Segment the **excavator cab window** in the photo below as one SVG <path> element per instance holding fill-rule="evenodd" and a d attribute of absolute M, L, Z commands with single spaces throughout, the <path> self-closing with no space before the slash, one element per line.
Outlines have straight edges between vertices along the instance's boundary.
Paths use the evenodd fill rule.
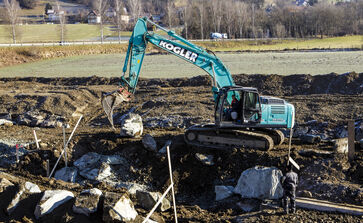
<path fill-rule="evenodd" d="M 244 122 L 255 121 L 259 119 L 261 109 L 260 111 L 259 94 L 255 92 L 244 92 L 243 103 L 243 112 L 242 110 Z"/>

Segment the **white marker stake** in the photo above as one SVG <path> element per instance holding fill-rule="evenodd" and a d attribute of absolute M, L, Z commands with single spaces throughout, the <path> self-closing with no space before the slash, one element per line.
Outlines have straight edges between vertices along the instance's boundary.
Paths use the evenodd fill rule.
<path fill-rule="evenodd" d="M 300 170 L 300 168 L 298 164 L 290 157 L 289 156 L 289 160 L 291 163 L 292 164 L 299 170 Z"/>
<path fill-rule="evenodd" d="M 172 191 L 173 204 L 174 208 L 175 221 L 176 223 L 178 222 L 177 218 L 176 205 L 174 191 L 174 189 L 173 184 L 174 186 L 172 174 L 171 161 L 169 148 L 169 144 L 166 149 L 167 149 L 168 161 L 169 168 L 170 178 L 171 183 L 172 187 L 171 189 Z"/>
<path fill-rule="evenodd" d="M 39 151 L 39 145 L 37 137 L 36 132 L 34 129 L 33 132 L 34 135 L 37 148 Z"/>
<path fill-rule="evenodd" d="M 81 115 L 78 121 L 71 134 L 67 142 L 65 147 L 67 147 L 70 141 L 73 136 L 73 135 L 79 124 L 83 116 L 84 115 Z M 50 179 L 52 175 L 55 170 L 55 169 L 58 164 L 60 160 L 63 155 L 64 151 L 64 150 L 63 148 L 62 152 L 59 157 L 49 176 Z"/>

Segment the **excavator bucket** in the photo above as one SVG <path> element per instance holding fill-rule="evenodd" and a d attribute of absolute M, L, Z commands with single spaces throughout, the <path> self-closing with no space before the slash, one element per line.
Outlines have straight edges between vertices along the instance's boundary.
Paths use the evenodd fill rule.
<path fill-rule="evenodd" d="M 102 96 L 101 100 L 103 108 L 105 112 L 112 127 L 113 128 L 114 128 L 113 117 L 113 112 L 114 108 L 118 106 L 121 103 L 125 101 L 130 101 L 131 99 L 132 94 L 125 89 L 123 88 L 119 88 L 121 89 L 111 92 L 107 93 L 103 93 Z"/>

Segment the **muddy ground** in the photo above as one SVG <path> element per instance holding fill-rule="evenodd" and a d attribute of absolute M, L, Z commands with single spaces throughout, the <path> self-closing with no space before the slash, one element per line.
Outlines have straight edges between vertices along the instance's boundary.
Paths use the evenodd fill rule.
<path fill-rule="evenodd" d="M 135 182 L 149 186 L 155 191 L 163 192 L 169 186 L 166 156 L 147 151 L 142 147 L 141 138 L 130 139 L 120 138 L 117 131 L 112 131 L 100 104 L 101 93 L 117 89 L 118 80 L 93 76 L 88 78 L 0 78 L 0 113 L 11 113 L 13 121 L 26 111 L 35 111 L 41 114 L 62 116 L 72 127 L 65 131 L 70 134 L 81 113 L 84 117 L 69 147 L 71 152 L 68 157 L 71 163 L 87 152 L 96 152 L 102 154 L 119 154 L 129 161 L 130 167 L 124 180 Z M 362 218 L 351 215 L 304 210 L 298 210 L 296 215 L 284 215 L 282 209 L 245 213 L 235 204 L 241 199 L 236 196 L 221 202 L 214 202 L 214 185 L 228 185 L 235 186 L 242 171 L 255 165 L 272 166 L 283 168 L 287 154 L 287 143 L 266 152 L 240 148 L 224 151 L 187 147 L 183 140 L 184 128 L 168 127 L 145 128 L 144 134 L 149 133 L 155 138 L 160 149 L 168 139 L 173 140 L 171 151 L 176 188 L 179 222 L 361 222 Z M 235 82 L 239 85 L 257 87 L 262 94 L 282 97 L 296 106 L 296 122 L 301 125 L 310 120 L 328 123 L 328 128 L 334 128 L 345 123 L 346 119 L 356 119 L 363 118 L 363 73 L 333 74 L 313 76 L 307 75 L 273 76 L 257 75 L 234 75 Z M 187 125 L 213 122 L 213 104 L 209 77 L 204 76 L 187 79 L 141 79 L 133 101 L 122 106 L 116 112 L 122 114 L 132 107 L 146 103 L 138 108 L 137 113 L 144 114 L 143 118 L 179 116 L 188 120 Z M 356 150 L 356 159 L 350 162 L 342 155 L 321 156 L 317 155 L 305 156 L 300 155 L 299 151 L 304 149 L 333 150 L 332 143 L 322 142 L 318 144 L 305 144 L 296 138 L 292 145 L 292 156 L 301 166 L 300 174 L 302 178 L 299 190 L 309 190 L 314 197 L 336 202 L 362 205 L 363 201 L 363 154 L 362 150 Z M 15 125 L 10 127 L 0 126 L 0 139 L 25 143 L 33 140 L 32 129 L 37 129 L 38 137 L 47 145 L 39 152 L 31 153 L 23 157 L 19 167 L 10 166 L 4 171 L 18 177 L 19 181 L 29 180 L 37 184 L 43 189 L 67 189 L 77 193 L 86 188 L 96 187 L 104 191 L 121 191 L 103 183 L 82 185 L 46 179 L 46 159 L 50 160 L 51 168 L 55 163 L 62 149 L 63 140 L 61 128 L 44 128 Z M 99 222 L 103 218 L 100 210 L 89 219 L 72 212 L 72 203 L 68 202 L 66 206 L 51 216 L 47 216 L 41 221 L 70 222 Z M 0 212 L 0 222 L 13 220 L 27 222 L 35 221 L 33 214 L 36 203 L 35 199 L 24 203 L 21 210 L 16 212 L 10 217 Z M 196 152 L 214 155 L 215 166 L 205 166 L 195 158 Z M 153 220 L 169 222 L 174 218 L 172 209 L 165 212 L 154 214 Z M 136 204 L 139 215 L 146 216 L 147 212 Z M 319 187 L 307 187 L 318 183 L 323 186 Z M 59 169 L 64 166 L 64 162 L 60 161 Z M 342 187 L 341 191 L 336 189 Z"/>

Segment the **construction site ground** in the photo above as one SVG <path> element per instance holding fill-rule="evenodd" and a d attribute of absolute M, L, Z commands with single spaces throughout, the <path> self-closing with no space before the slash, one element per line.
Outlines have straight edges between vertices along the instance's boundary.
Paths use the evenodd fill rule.
<path fill-rule="evenodd" d="M 29 111 L 35 111 L 44 114 L 63 116 L 71 127 L 65 130 L 69 136 L 81 113 L 83 118 L 70 144 L 68 156 L 69 164 L 89 152 L 95 152 L 106 155 L 117 154 L 126 158 L 130 165 L 129 170 L 125 170 L 123 181 L 130 181 L 145 185 L 150 185 L 154 191 L 164 192 L 170 183 L 166 156 L 146 150 L 143 146 L 140 138 L 120 138 L 118 124 L 116 131 L 112 130 L 100 104 L 101 93 L 116 90 L 119 79 L 115 78 L 103 78 L 94 76 L 86 78 L 0 78 L 0 113 L 11 113 L 13 120 L 18 116 Z M 282 208 L 273 210 L 269 209 L 246 213 L 236 205 L 241 198 L 237 195 L 219 202 L 215 202 L 214 185 L 235 186 L 242 171 L 255 166 L 272 166 L 283 169 L 287 159 L 288 147 L 287 142 L 267 152 L 252 149 L 238 148 L 223 150 L 213 150 L 189 147 L 184 143 L 183 136 L 184 128 L 171 126 L 167 127 L 162 126 L 150 127 L 145 126 L 144 134 L 151 134 L 155 139 L 160 150 L 167 140 L 172 140 L 171 154 L 179 222 L 362 222 L 362 216 L 298 209 L 295 215 L 285 215 Z M 301 125 L 311 120 L 316 120 L 320 123 L 327 122 L 328 127 L 332 129 L 345 124 L 348 119 L 363 119 L 363 73 L 333 74 L 313 76 L 307 75 L 273 76 L 257 75 L 234 75 L 236 85 L 257 87 L 262 94 L 281 97 L 294 105 L 296 110 L 296 122 Z M 205 75 L 192 78 L 164 79 L 141 79 L 134 98 L 131 102 L 122 104 L 115 112 L 120 114 L 117 118 L 135 106 L 142 105 L 134 112 L 143 115 L 143 119 L 154 118 L 180 117 L 188 125 L 213 122 L 214 104 L 212 99 L 210 78 Z M 357 145 L 354 160 L 349 162 L 344 155 L 338 154 L 327 156 L 315 154 L 303 156 L 298 151 L 309 149 L 324 151 L 333 151 L 333 144 L 324 141 L 314 144 L 307 144 L 296 138 L 292 140 L 292 157 L 300 166 L 300 181 L 313 185 L 317 182 L 326 182 L 329 190 L 342 186 L 347 189 L 340 192 L 313 188 L 309 190 L 315 198 L 348 204 L 363 205 L 363 150 Z M 62 128 L 51 128 L 33 127 L 16 124 L 12 126 L 0 126 L 0 140 L 5 141 L 27 142 L 34 141 L 33 130 L 45 145 L 37 152 L 33 152 L 21 158 L 20 165 L 14 165 L 1 169 L 0 177 L 6 176 L 5 172 L 15 177 L 17 182 L 30 181 L 38 185 L 42 189 L 63 189 L 70 190 L 76 194 L 85 189 L 96 187 L 103 191 L 124 191 L 104 183 L 80 185 L 46 178 L 46 160 L 50 159 L 50 166 L 53 167 L 60 154 L 63 144 Z M 73 213 L 71 201 L 50 215 L 40 219 L 44 222 L 102 222 L 102 207 L 90 218 Z M 1 211 L 7 206 L 1 201 L 0 221 L 37 222 L 33 214 L 38 198 L 28 199 L 9 217 Z M 155 213 L 153 219 L 160 222 L 171 222 L 173 218 L 173 209 L 167 211 Z M 195 152 L 214 156 L 214 165 L 210 166 L 204 165 L 195 158 Z M 137 212 L 144 217 L 148 214 L 135 202 Z M 64 167 L 64 162 L 61 158 L 58 169 Z"/>

